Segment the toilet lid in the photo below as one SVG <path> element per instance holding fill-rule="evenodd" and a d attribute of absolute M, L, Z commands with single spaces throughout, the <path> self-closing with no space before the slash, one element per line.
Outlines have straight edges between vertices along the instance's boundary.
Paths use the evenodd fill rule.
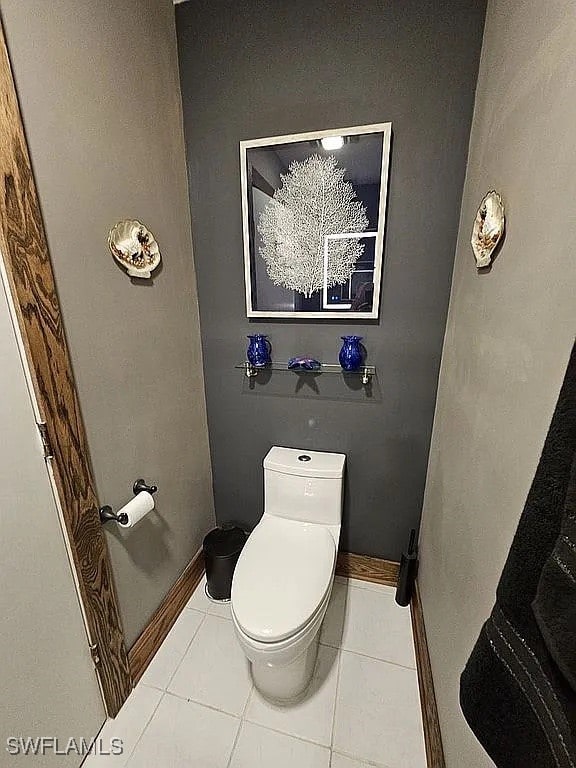
<path fill-rule="evenodd" d="M 262 642 L 272 642 L 279 641 L 294 634 L 309 621 L 319 607 L 331 585 L 336 549 L 333 538 L 328 530 L 323 526 L 264 516 L 250 536 L 240 556 L 234 573 L 231 598 L 234 615 L 241 629 L 249 636 Z"/>

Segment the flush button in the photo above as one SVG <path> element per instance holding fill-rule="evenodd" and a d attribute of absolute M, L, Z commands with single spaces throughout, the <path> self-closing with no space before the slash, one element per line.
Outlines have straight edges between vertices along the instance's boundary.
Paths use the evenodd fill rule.
<path fill-rule="evenodd" d="M 308 455 L 300 455 L 298 458 L 298 460 L 303 462 L 307 462 L 311 460 L 311 457 Z"/>

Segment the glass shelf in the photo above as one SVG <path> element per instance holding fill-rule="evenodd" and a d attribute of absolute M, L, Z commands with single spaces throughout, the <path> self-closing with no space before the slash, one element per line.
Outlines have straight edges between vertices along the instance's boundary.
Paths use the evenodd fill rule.
<path fill-rule="evenodd" d="M 256 376 L 261 372 L 272 371 L 282 371 L 295 374 L 304 375 L 315 375 L 327 373 L 332 374 L 340 374 L 348 376 L 358 376 L 362 377 L 362 383 L 367 385 L 372 377 L 376 375 L 376 368 L 372 365 L 364 365 L 355 371 L 346 371 L 338 364 L 321 363 L 321 367 L 316 370 L 294 369 L 290 369 L 287 362 L 279 362 L 275 361 L 262 367 L 256 367 L 247 361 L 235 365 L 235 368 L 244 370 L 245 374 L 248 378 L 252 378 Z"/>

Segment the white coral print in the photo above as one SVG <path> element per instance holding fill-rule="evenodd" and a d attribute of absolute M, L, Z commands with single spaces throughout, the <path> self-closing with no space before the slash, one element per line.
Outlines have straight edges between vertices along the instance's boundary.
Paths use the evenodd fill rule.
<path fill-rule="evenodd" d="M 363 231 L 369 226 L 365 206 L 357 199 L 352 184 L 344 180 L 346 171 L 338 166 L 335 156 L 322 157 L 315 154 L 302 161 L 292 161 L 286 174 L 281 174 L 281 185 L 259 217 L 258 228 L 263 244 L 258 251 L 266 263 L 268 276 L 273 283 L 303 294 L 308 298 L 323 287 L 324 275 L 324 235 Z M 331 240 L 328 268 L 328 287 L 344 283 L 349 280 L 365 247 L 357 239 Z"/>

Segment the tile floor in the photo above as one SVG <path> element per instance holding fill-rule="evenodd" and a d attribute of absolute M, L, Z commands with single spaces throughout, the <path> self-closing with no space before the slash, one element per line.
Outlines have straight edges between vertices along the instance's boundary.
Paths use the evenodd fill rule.
<path fill-rule="evenodd" d="M 426 768 L 426 764 L 409 609 L 396 606 L 392 588 L 337 577 L 323 628 L 314 680 L 306 700 L 289 708 L 275 707 L 263 699 L 253 687 L 246 661 L 235 638 L 228 605 L 212 604 L 205 596 L 202 581 L 116 720 L 105 723 L 100 738 L 122 738 L 125 754 L 117 757 L 95 756 L 87 758 L 83 768 L 104 768 L 108 765 L 131 768 L 189 768 Z"/>

